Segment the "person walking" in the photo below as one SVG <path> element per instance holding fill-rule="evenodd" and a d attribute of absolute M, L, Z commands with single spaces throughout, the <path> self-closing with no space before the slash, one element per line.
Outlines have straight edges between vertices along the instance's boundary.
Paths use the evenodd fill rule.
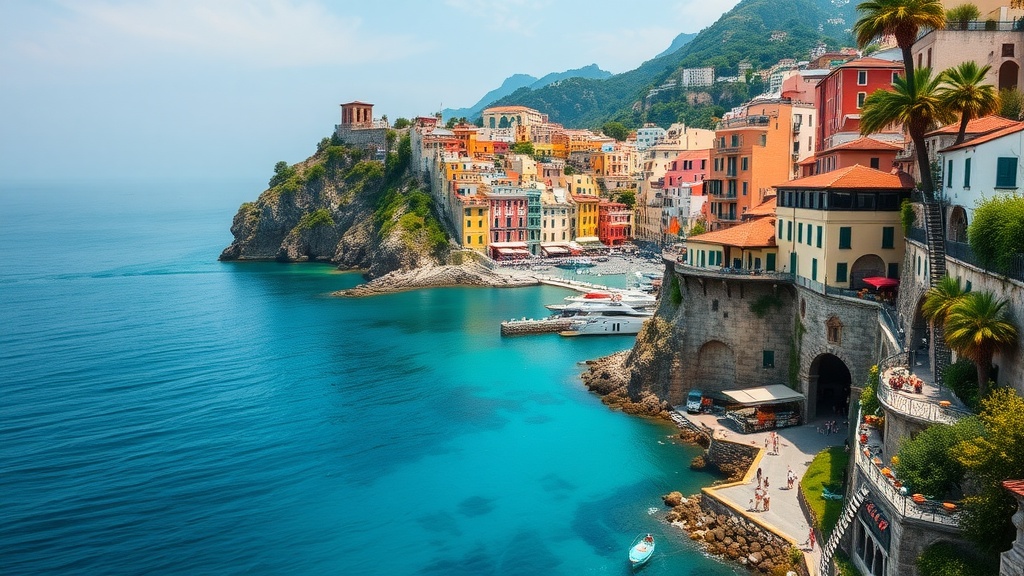
<path fill-rule="evenodd" d="M 779 453 L 779 444 L 778 435 L 776 434 L 773 439 L 773 451 L 777 456 Z"/>
<path fill-rule="evenodd" d="M 757 480 L 757 484 L 759 488 L 761 486 L 762 476 L 762 469 L 759 467 L 756 472 Z"/>
<path fill-rule="evenodd" d="M 754 496 L 755 502 L 754 507 L 754 511 L 760 511 L 763 497 L 760 487 L 755 489 Z"/>
<path fill-rule="evenodd" d="M 770 510 L 770 495 L 766 492 L 763 497 L 763 501 L 764 511 L 766 512 Z"/>
<path fill-rule="evenodd" d="M 809 537 L 808 539 L 810 551 L 812 551 L 813 553 L 816 538 L 815 537 L 815 533 L 813 528 L 812 526 L 809 530 Z"/>

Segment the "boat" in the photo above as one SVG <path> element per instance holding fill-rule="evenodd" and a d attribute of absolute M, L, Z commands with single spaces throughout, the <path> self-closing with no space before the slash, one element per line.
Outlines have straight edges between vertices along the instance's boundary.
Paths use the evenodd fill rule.
<path fill-rule="evenodd" d="M 572 321 L 567 329 L 558 333 L 564 336 L 593 335 L 634 335 L 638 333 L 646 320 L 653 316 L 653 312 L 648 310 L 640 310 L 619 302 L 584 302 L 567 305 L 557 314 L 552 317 L 571 317 Z"/>
<path fill-rule="evenodd" d="M 556 265 L 558 268 L 577 269 L 596 266 L 596 264 L 590 257 L 571 257 Z"/>
<path fill-rule="evenodd" d="M 617 301 L 639 309 L 654 307 L 657 302 L 656 297 L 651 294 L 633 290 L 625 291 L 596 291 L 565 297 L 566 302 L 604 302 Z M 552 306 L 560 306 L 558 305 L 549 305 L 548 308 L 553 310 Z"/>
<path fill-rule="evenodd" d="M 643 565 L 651 558 L 655 549 L 655 542 L 653 536 L 649 533 L 645 535 L 638 535 L 631 546 L 629 552 L 629 559 L 631 566 L 636 567 Z"/>

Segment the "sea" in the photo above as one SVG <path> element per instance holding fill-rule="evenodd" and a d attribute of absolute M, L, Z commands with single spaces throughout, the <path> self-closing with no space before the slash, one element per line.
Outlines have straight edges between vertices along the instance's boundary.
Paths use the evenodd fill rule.
<path fill-rule="evenodd" d="M 688 469 L 699 449 L 676 443 L 672 426 L 610 410 L 581 384 L 582 363 L 632 346 L 633 337 L 500 337 L 500 320 L 544 315 L 544 306 L 571 294 L 563 288 L 440 288 L 358 299 L 332 297 L 330 293 L 363 282 L 361 275 L 322 264 L 219 262 L 216 257 L 231 242 L 230 223 L 241 201 L 254 200 L 264 186 L 259 181 L 0 182 L 0 574 L 199 574 L 520 575 L 629 574 L 627 548 L 638 534 L 653 533 L 657 553 L 639 573 L 712 576 L 744 573 L 737 567 L 704 555 L 681 530 L 665 523 L 661 495 L 673 490 L 692 495 L 716 477 Z"/>

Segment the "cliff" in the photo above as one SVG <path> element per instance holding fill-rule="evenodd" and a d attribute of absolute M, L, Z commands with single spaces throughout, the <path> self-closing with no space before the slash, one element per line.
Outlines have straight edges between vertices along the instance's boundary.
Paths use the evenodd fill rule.
<path fill-rule="evenodd" d="M 312 157 L 292 166 L 279 162 L 269 186 L 256 201 L 242 204 L 230 227 L 235 240 L 220 255 L 220 260 L 274 260 L 288 262 L 316 261 L 333 263 L 343 268 L 366 270 L 369 278 L 381 277 L 389 272 L 436 266 L 447 262 L 450 254 L 449 236 L 435 214 L 432 197 L 407 173 L 411 150 L 408 135 L 389 139 L 393 143 L 397 140 L 396 150 L 388 153 L 385 162 L 368 158 L 365 151 L 347 145 L 335 138 L 323 139 Z"/>

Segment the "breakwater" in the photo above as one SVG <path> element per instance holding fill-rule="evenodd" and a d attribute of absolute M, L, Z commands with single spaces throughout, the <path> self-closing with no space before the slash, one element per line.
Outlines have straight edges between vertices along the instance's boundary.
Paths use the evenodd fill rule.
<path fill-rule="evenodd" d="M 518 320 L 513 319 L 501 322 L 500 329 L 501 336 L 513 336 L 561 332 L 569 329 L 572 318 L 552 318 L 536 320 L 526 318 Z"/>

